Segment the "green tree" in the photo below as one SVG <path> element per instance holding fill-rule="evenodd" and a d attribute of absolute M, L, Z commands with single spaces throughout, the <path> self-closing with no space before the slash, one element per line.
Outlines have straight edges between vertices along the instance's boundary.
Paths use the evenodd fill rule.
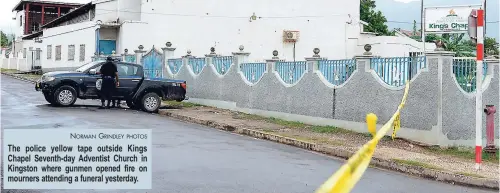
<path fill-rule="evenodd" d="M 1 38 L 0 42 L 0 46 L 3 47 L 4 47 L 8 46 L 9 42 L 7 37 L 5 33 L 2 31 L 0 31 L 0 40 Z"/>
<path fill-rule="evenodd" d="M 471 57 L 475 56 L 475 48 L 473 44 L 470 40 L 468 41 L 462 40 L 465 35 L 464 33 L 460 34 L 442 34 L 442 36 L 437 38 L 443 41 L 445 45 L 445 50 L 447 51 L 451 51 L 455 52 L 455 56 L 458 57 Z"/>
<path fill-rule="evenodd" d="M 383 15 L 381 11 L 377 11 L 375 10 L 376 6 L 374 0 L 361 0 L 360 12 L 360 16 L 361 20 L 366 22 L 369 24 L 365 28 L 368 32 L 372 32 L 377 33 L 380 35 L 394 35 L 395 31 L 390 31 L 385 23 L 387 22 L 387 19 Z"/>
<path fill-rule="evenodd" d="M 484 48 L 486 55 L 499 55 L 499 44 L 496 40 L 495 38 L 487 37 L 486 37 L 484 41 Z"/>
<path fill-rule="evenodd" d="M 430 34 L 425 36 L 425 41 L 430 43 L 433 42 L 434 42 L 440 38 L 435 34 Z"/>

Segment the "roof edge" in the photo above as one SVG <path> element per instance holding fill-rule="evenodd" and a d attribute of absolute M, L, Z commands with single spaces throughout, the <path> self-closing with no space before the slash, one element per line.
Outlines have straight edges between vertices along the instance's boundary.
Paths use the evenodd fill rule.
<path fill-rule="evenodd" d="M 41 1 L 27 0 L 20 0 L 14 7 L 12 10 L 12 12 L 16 11 L 20 11 L 22 10 L 22 6 L 27 3 L 47 4 L 58 5 L 63 5 L 79 7 L 80 6 L 84 5 L 86 4 L 77 3 L 61 2 L 51 1 L 47 1 L 39 0 Z"/>

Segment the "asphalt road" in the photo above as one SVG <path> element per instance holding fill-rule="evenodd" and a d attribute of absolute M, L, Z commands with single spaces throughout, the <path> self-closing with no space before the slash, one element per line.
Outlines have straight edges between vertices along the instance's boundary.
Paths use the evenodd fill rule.
<path fill-rule="evenodd" d="M 101 110 L 97 109 L 98 101 L 78 101 L 76 107 L 66 108 L 59 108 L 48 106 L 41 93 L 34 91 L 33 84 L 21 81 L 2 75 L 1 80 L 1 125 L 3 129 L 50 128 L 113 128 L 128 129 L 149 128 L 153 129 L 153 190 L 140 190 L 129 191 L 99 190 L 5 190 L 1 192 L 16 193 L 27 192 L 31 193 L 94 192 L 173 193 L 177 192 L 188 193 L 272 193 L 311 193 L 334 172 L 340 167 L 344 161 L 289 146 L 224 132 L 202 126 L 181 122 L 157 115 L 123 109 Z M 369 168 L 352 193 L 421 193 L 437 192 L 441 193 L 490 192 L 496 192 L 463 187 L 408 176 L 398 173 L 373 168 Z"/>

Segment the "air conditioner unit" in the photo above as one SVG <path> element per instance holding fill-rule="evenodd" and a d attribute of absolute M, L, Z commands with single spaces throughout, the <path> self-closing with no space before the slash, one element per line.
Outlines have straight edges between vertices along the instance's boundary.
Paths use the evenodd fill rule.
<path fill-rule="evenodd" d="M 297 42 L 299 38 L 299 31 L 293 31 L 285 30 L 283 33 L 283 38 L 284 42 Z"/>

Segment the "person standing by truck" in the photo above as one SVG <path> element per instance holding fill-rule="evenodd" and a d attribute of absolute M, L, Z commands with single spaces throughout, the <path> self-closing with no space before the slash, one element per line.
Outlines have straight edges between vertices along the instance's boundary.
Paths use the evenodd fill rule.
<path fill-rule="evenodd" d="M 119 85 L 119 80 L 117 66 L 113 63 L 113 59 L 111 57 L 107 57 L 106 62 L 100 69 L 100 73 L 102 78 L 101 93 L 101 101 L 102 105 L 101 105 L 100 109 L 109 108 L 113 99 L 112 99 L 114 91 Z M 105 103 L 107 99 L 107 104 L 105 107 Z"/>

